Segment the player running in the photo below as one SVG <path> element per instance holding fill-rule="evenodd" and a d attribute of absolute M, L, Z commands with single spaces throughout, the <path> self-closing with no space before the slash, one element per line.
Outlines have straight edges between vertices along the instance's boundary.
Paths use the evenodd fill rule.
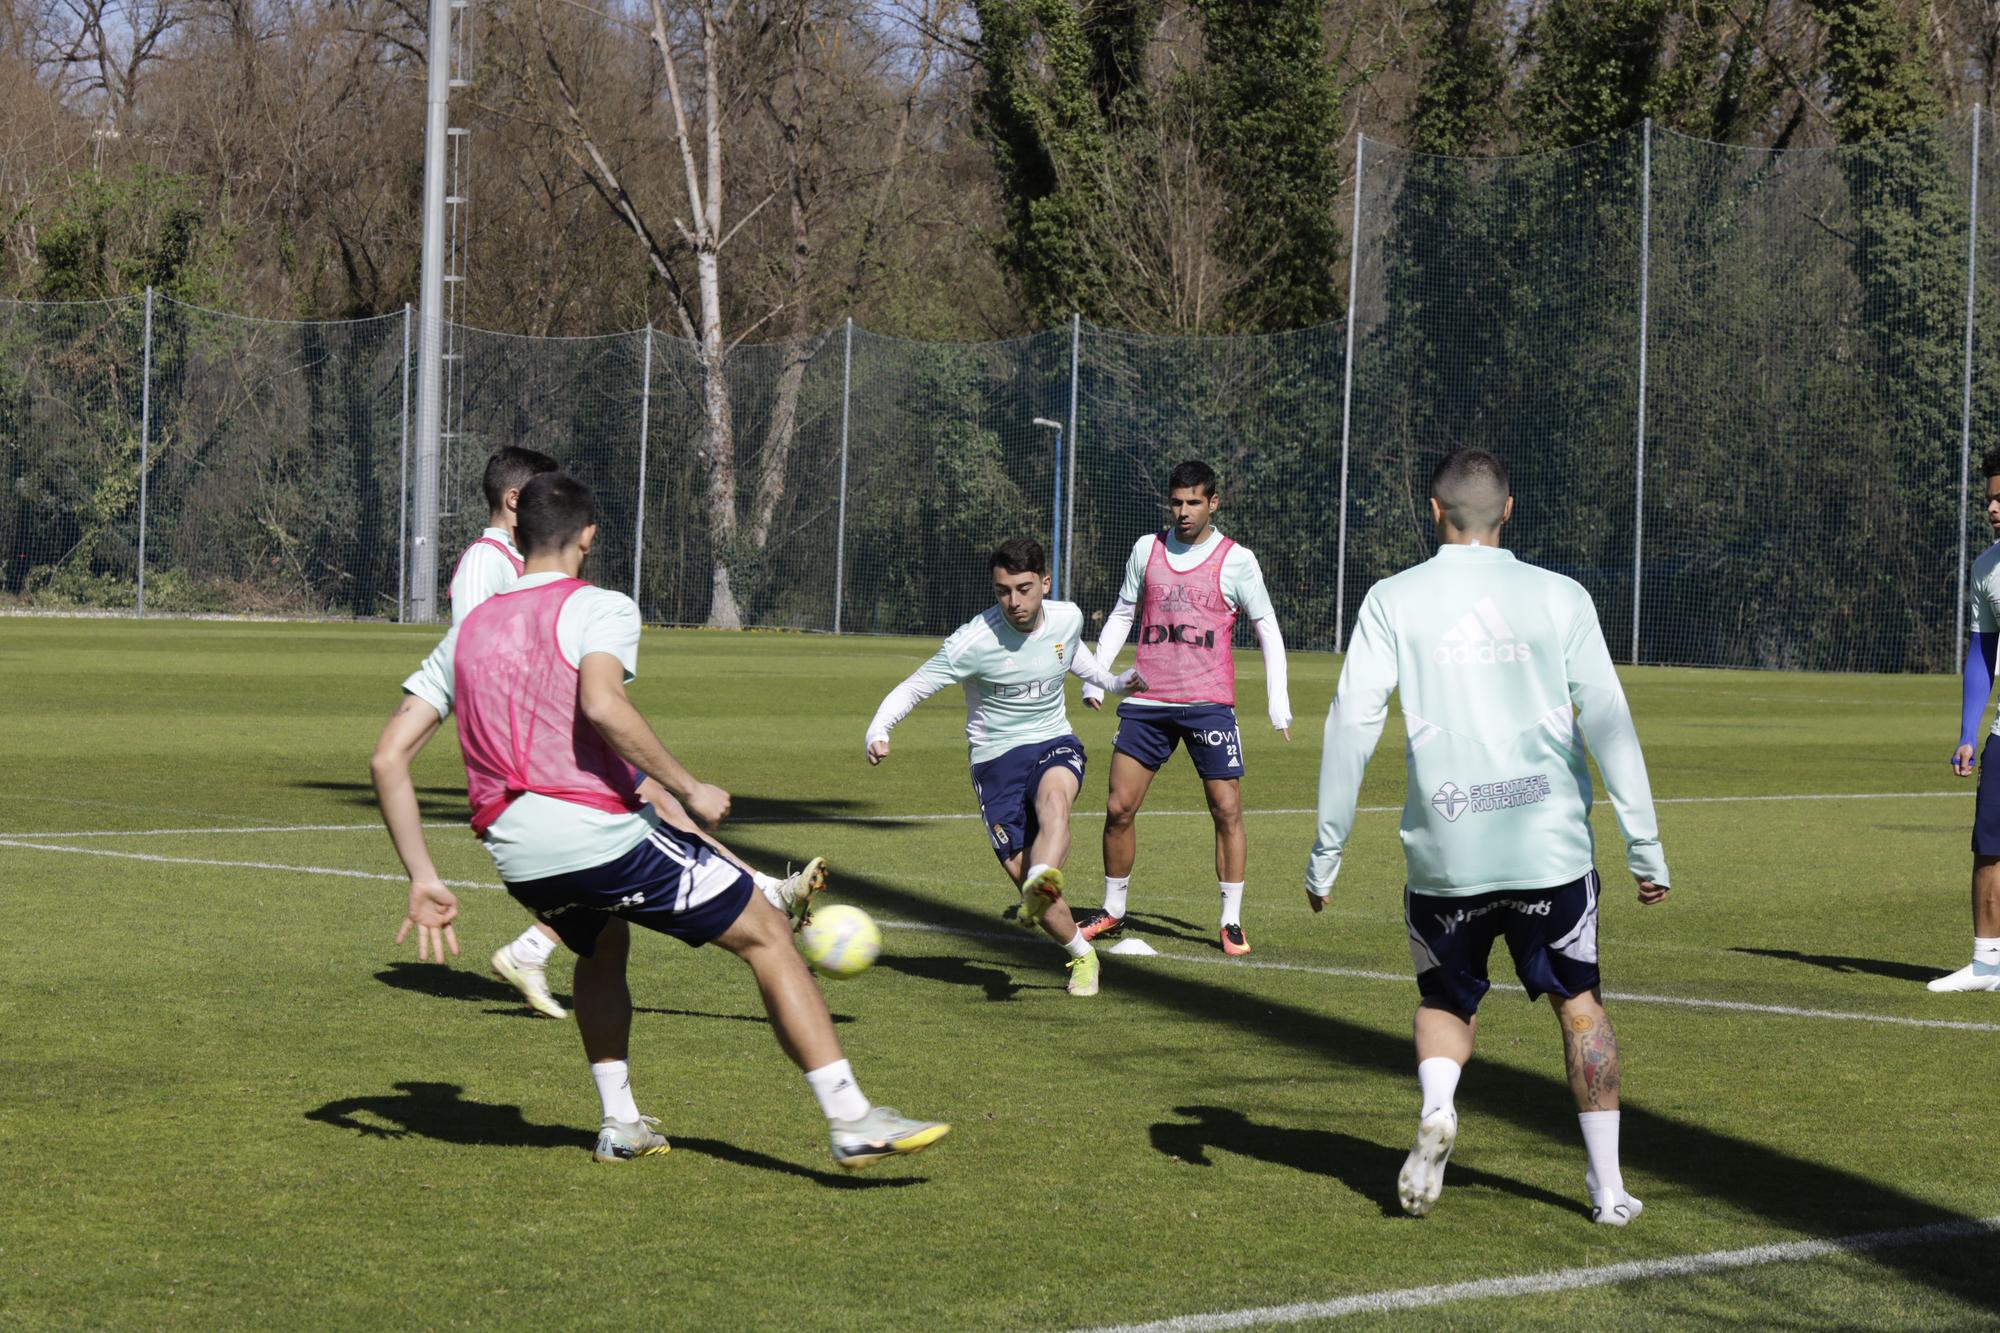
<path fill-rule="evenodd" d="M 1408 738 L 1407 789 L 1401 832 L 1407 864 L 1405 916 L 1421 999 L 1414 1024 L 1422 1107 L 1416 1140 L 1398 1179 L 1402 1209 L 1421 1217 L 1437 1203 L 1457 1129 L 1453 1095 L 1474 1044 L 1476 1010 L 1489 985 L 1486 962 L 1495 940 L 1504 937 L 1530 999 L 1548 994 L 1562 1030 L 1566 1066 L 1588 1157 L 1587 1185 L 1594 1222 L 1623 1226 L 1642 1210 L 1624 1188 L 1618 1157 L 1621 1056 L 1599 993 L 1596 876 L 1586 744 L 1605 778 L 1642 905 L 1664 900 L 1670 888 L 1643 757 L 1590 595 L 1570 579 L 1518 562 L 1498 541 L 1514 505 L 1503 465 L 1490 453 L 1464 449 L 1443 460 L 1433 475 L 1430 506 L 1441 547 L 1431 560 L 1373 585 L 1362 605 L 1325 732 L 1318 800 L 1318 832 L 1305 878 L 1309 905 L 1318 914 L 1334 883 L 1352 826 L 1363 771 L 1382 731 L 1390 693 L 1399 691 Z"/>
<path fill-rule="evenodd" d="M 1251 953 L 1239 918 L 1248 858 L 1241 811 L 1242 744 L 1235 708 L 1235 671 L 1231 634 L 1239 616 L 1253 621 L 1265 664 L 1270 725 L 1288 740 L 1291 721 L 1284 642 L 1258 563 L 1250 550 L 1218 532 L 1212 522 L 1220 503 L 1215 472 L 1205 462 L 1186 461 L 1169 476 L 1170 528 L 1141 538 L 1132 549 L 1117 603 L 1104 624 L 1095 656 L 1109 671 L 1137 616 L 1139 631 L 1136 665 L 1151 685 L 1149 696 L 1119 705 L 1103 837 L 1104 903 L 1077 918 L 1087 940 L 1122 929 L 1136 852 L 1136 815 L 1158 770 L 1183 743 L 1201 778 L 1215 830 L 1221 948 L 1231 956 Z M 1100 710 L 1104 694 L 1087 683 L 1082 694 L 1086 706 Z"/>
<path fill-rule="evenodd" d="M 409 762 L 455 704 L 475 832 L 492 855 L 510 894 L 555 930 L 576 954 L 575 1016 L 604 1110 L 595 1158 L 610 1163 L 666 1152 L 669 1144 L 633 1100 L 627 1061 L 632 1009 L 625 976 L 630 921 L 698 946 L 712 941 L 743 959 L 753 971 L 781 1045 L 802 1070 L 827 1119 L 833 1158 L 851 1170 L 929 1146 L 949 1132 L 945 1124 L 913 1120 L 867 1102 L 841 1049 L 823 998 L 793 946 L 787 918 L 762 897 L 747 871 L 637 797 L 630 779 L 634 766 L 655 779 L 703 823 L 718 823 L 730 809 L 728 792 L 696 779 L 665 749 L 624 692 L 635 669 L 641 617 L 631 599 L 580 580 L 580 569 L 596 535 L 592 498 L 585 484 L 561 472 L 535 477 L 519 494 L 517 530 L 526 568 L 514 587 L 489 599 L 444 638 L 433 658 L 450 684 L 441 708 L 424 698 L 430 680 L 417 680 L 385 729 L 372 766 L 385 822 L 411 880 L 407 917 L 397 939 L 418 928 L 420 959 L 455 946 L 457 901 L 439 879 L 428 852 L 409 777 Z"/>
<path fill-rule="evenodd" d="M 1972 959 L 1965 967 L 1927 983 L 1933 992 L 2000 991 L 2000 756 L 1995 756 L 1991 736 L 2000 734 L 2000 719 L 1996 719 L 1983 758 L 1975 764 L 1975 742 L 1994 683 L 1996 644 L 2000 644 L 2000 540 L 1974 562 L 1971 573 L 1971 640 L 1964 659 L 1961 732 L 1951 766 L 1962 777 L 1978 774 L 1972 842 L 1972 909 L 1974 932 Z M 1996 538 L 2000 538 L 2000 448 L 1984 454 L 1985 516 Z"/>
<path fill-rule="evenodd" d="M 1073 603 L 1045 600 L 1051 585 L 1045 548 L 1033 539 L 1013 539 L 1000 546 L 989 559 L 997 605 L 953 632 L 937 653 L 887 695 L 868 726 L 865 749 L 871 766 L 880 764 L 890 753 L 889 732 L 923 700 L 955 682 L 964 685 L 973 787 L 997 857 L 1022 894 L 1018 924 L 1031 931 L 1038 925 L 1070 954 L 1068 994 L 1089 997 L 1099 991 L 1100 961 L 1063 900 L 1063 867 L 1070 848 L 1069 818 L 1086 766 L 1085 748 L 1071 730 L 1065 708 L 1065 679 L 1071 673 L 1112 692 L 1144 691 L 1148 684 L 1137 668 L 1114 678 L 1083 647 L 1083 612 Z"/>

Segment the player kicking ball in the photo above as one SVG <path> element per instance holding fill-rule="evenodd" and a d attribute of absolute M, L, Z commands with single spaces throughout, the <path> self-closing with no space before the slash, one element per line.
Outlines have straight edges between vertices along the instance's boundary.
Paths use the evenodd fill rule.
<path fill-rule="evenodd" d="M 540 475 L 520 490 L 517 532 L 526 567 L 513 587 L 490 598 L 447 635 L 432 657 L 457 713 L 474 831 L 493 858 L 509 893 L 576 952 L 575 1017 L 603 1108 L 596 1160 L 618 1163 L 668 1151 L 668 1142 L 635 1104 L 627 1065 L 632 1008 L 625 974 L 631 922 L 694 945 L 715 943 L 750 966 L 781 1046 L 801 1069 L 827 1120 L 834 1159 L 851 1170 L 929 1146 L 950 1129 L 869 1104 L 842 1052 L 823 997 L 793 945 L 789 919 L 760 894 L 750 874 L 713 845 L 639 800 L 630 778 L 635 767 L 660 784 L 693 817 L 712 826 L 729 812 L 728 792 L 694 778 L 664 747 L 624 692 L 636 669 L 641 617 L 629 597 L 584 583 L 579 573 L 596 534 L 592 497 L 583 482 L 559 472 Z M 402 701 L 379 741 L 372 769 L 384 819 L 412 883 L 400 940 L 417 928 L 420 960 L 455 947 L 456 898 L 440 881 L 426 847 L 408 764 L 437 728 L 443 712 L 413 691 Z"/>
<path fill-rule="evenodd" d="M 1045 549 L 1033 539 L 1013 539 L 1000 546 L 988 561 L 997 605 L 952 633 L 935 655 L 887 695 L 868 726 L 865 751 L 872 766 L 890 756 L 890 731 L 925 699 L 954 683 L 964 686 L 972 782 L 995 853 L 1022 896 L 1018 924 L 1031 931 L 1038 926 L 1070 954 L 1068 994 L 1087 997 L 1098 993 L 1100 965 L 1094 949 L 1077 927 L 1064 897 L 1063 867 L 1070 849 L 1070 814 L 1085 772 L 1086 756 L 1066 717 L 1065 682 L 1070 673 L 1111 692 L 1145 691 L 1148 683 L 1137 668 L 1113 678 L 1082 645 L 1084 615 L 1076 604 L 1046 599 L 1051 586 Z"/>
<path fill-rule="evenodd" d="M 1239 785 L 1245 769 L 1236 710 L 1232 629 L 1240 616 L 1254 623 L 1266 668 L 1269 721 L 1288 740 L 1291 721 L 1284 642 L 1258 563 L 1249 549 L 1220 534 L 1212 521 L 1220 504 L 1215 471 L 1202 461 L 1180 463 L 1169 476 L 1170 528 L 1140 538 L 1131 551 L 1118 600 L 1106 619 L 1095 655 L 1108 671 L 1137 617 L 1137 667 L 1153 687 L 1147 697 L 1119 705 L 1103 836 L 1104 904 L 1078 918 L 1087 939 L 1122 929 L 1136 854 L 1135 818 L 1159 769 L 1183 743 L 1201 779 L 1215 830 L 1220 948 L 1231 957 L 1251 953 L 1239 916 L 1248 861 Z M 1087 684 L 1082 695 L 1087 706 L 1100 710 L 1103 696 Z"/>
<path fill-rule="evenodd" d="M 1978 757 L 1975 741 L 1994 685 L 1996 644 L 2000 644 L 2000 540 L 1980 555 L 1971 569 L 1971 640 L 1964 659 L 1961 734 L 1951 764 L 1959 777 L 1978 775 L 1973 836 L 1972 907 L 1974 934 L 1971 962 L 1956 971 L 1929 981 L 1928 990 L 1935 992 L 2000 991 L 2000 757 L 1994 754 L 1992 737 L 2000 734 L 2000 720 L 1995 720 L 1983 759 Z M 1986 453 L 1981 463 L 1985 482 L 1985 516 L 1996 538 L 2000 538 L 2000 448 Z"/>
<path fill-rule="evenodd" d="M 1413 1021 L 1422 1104 L 1416 1141 L 1397 1180 L 1403 1211 L 1422 1217 L 1437 1203 L 1458 1126 L 1452 1097 L 1474 1045 L 1476 1011 L 1487 989 L 1489 951 L 1503 937 L 1530 1000 L 1548 994 L 1561 1028 L 1565 1062 L 1588 1158 L 1586 1182 L 1594 1222 L 1623 1227 L 1643 1206 L 1625 1190 L 1619 1164 L 1620 1052 L 1600 997 L 1597 941 L 1598 883 L 1589 813 L 1593 795 L 1585 745 L 1605 778 L 1642 905 L 1663 901 L 1670 888 L 1643 757 L 1590 595 L 1570 579 L 1518 562 L 1498 541 L 1514 507 L 1504 466 L 1488 452 L 1463 449 L 1444 460 L 1433 474 L 1430 507 L 1441 547 L 1431 560 L 1373 585 L 1363 602 L 1325 731 L 1318 799 L 1318 832 L 1306 874 L 1308 903 L 1322 912 L 1350 835 L 1363 772 L 1383 729 L 1389 697 L 1398 690 L 1407 731 L 1408 786 L 1401 831 L 1407 865 L 1406 924 L 1421 999 Z"/>

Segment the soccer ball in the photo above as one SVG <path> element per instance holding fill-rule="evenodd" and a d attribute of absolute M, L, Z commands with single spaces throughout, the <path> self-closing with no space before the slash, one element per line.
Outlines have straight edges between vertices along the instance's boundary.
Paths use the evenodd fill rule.
<path fill-rule="evenodd" d="M 882 933 L 871 917 L 860 908 L 849 905 L 834 905 L 815 911 L 800 933 L 799 945 L 802 955 L 817 972 L 836 979 L 854 977 L 873 964 L 880 952 Z"/>

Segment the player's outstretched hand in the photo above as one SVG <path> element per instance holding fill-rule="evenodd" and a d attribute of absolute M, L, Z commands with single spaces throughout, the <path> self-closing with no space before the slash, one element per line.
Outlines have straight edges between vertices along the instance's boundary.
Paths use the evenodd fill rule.
<path fill-rule="evenodd" d="M 721 787 L 697 781 L 681 802 L 687 810 L 702 826 L 712 829 L 724 821 L 730 812 L 731 798 L 728 792 Z"/>
<path fill-rule="evenodd" d="M 1094 686 L 1087 684 L 1082 689 L 1082 700 L 1086 707 L 1094 711 L 1101 711 L 1104 703 L 1104 692 Z"/>
<path fill-rule="evenodd" d="M 1658 884 L 1652 880 L 1638 879 L 1638 898 L 1641 904 L 1647 906 L 1655 905 L 1661 902 L 1667 897 L 1671 886 Z"/>
<path fill-rule="evenodd" d="M 1975 756 L 1975 747 L 1970 744 L 1960 745 L 1955 751 L 1952 760 L 1953 771 L 1960 776 L 1973 776 L 1976 771 Z"/>
<path fill-rule="evenodd" d="M 445 948 L 455 957 L 460 952 L 453 925 L 459 909 L 456 897 L 440 882 L 412 880 L 406 917 L 395 937 L 395 943 L 402 945 L 414 925 L 417 931 L 420 961 L 445 962 Z"/>
<path fill-rule="evenodd" d="M 878 765 L 889 756 L 891 747 L 887 736 L 869 741 L 866 753 L 871 766 Z"/>

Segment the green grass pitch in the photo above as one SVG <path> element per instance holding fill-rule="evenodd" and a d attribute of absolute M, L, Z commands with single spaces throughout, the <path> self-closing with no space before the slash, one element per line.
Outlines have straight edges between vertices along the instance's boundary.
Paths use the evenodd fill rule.
<path fill-rule="evenodd" d="M 643 935 L 634 942 L 634 1085 L 675 1142 L 672 1154 L 614 1170 L 589 1160 L 598 1107 L 571 1026 L 529 1016 L 484 964 L 526 918 L 502 893 L 464 891 L 463 957 L 440 969 L 391 944 L 404 893 L 369 797 L 366 755 L 403 676 L 437 637 L 426 628 L 8 620 L 0 637 L 10 708 L 0 778 L 0 1326 L 1077 1328 L 1305 1302 L 1982 1218 L 1998 1213 L 1994 1030 L 1867 1021 L 1862 1016 L 2000 1025 L 1994 996 L 1929 996 L 1921 981 L 1966 958 L 1969 786 L 1948 773 L 1955 681 L 1639 669 L 1627 674 L 1678 888 L 1666 906 L 1642 912 L 1627 890 L 1608 808 L 1600 805 L 1605 980 L 1610 1002 L 1626 1054 L 1625 1171 L 1647 1214 L 1623 1232 L 1587 1224 L 1581 1146 L 1548 1009 L 1496 992 L 1460 1093 L 1461 1135 L 1438 1211 L 1420 1222 L 1396 1214 L 1393 1185 L 1417 1112 L 1395 814 L 1365 814 L 1329 914 L 1312 917 L 1298 888 L 1335 658 L 1294 658 L 1295 739 L 1287 746 L 1246 709 L 1250 966 L 1215 948 L 1212 838 L 1184 760 L 1161 776 L 1143 821 L 1132 903 L 1160 959 L 1107 958 L 1100 998 L 1067 998 L 1059 950 L 1000 921 L 1011 896 L 974 819 L 956 701 L 935 699 L 900 728 L 889 765 L 868 769 L 861 734 L 873 706 L 931 642 L 647 631 L 634 697 L 690 767 L 736 794 L 731 843 L 766 864 L 828 856 L 836 893 L 886 924 L 883 960 L 825 990 L 870 1096 L 956 1127 L 932 1152 L 849 1178 L 832 1166 L 812 1098 L 771 1037 L 745 969 L 723 954 Z M 1844 1256 L 1359 1315 L 1362 1327 L 1963 1327 L 2000 1322 L 1991 1234 Z M 463 826 L 462 770 L 446 733 L 417 773 L 443 874 L 489 884 L 492 866 Z M 1091 759 L 1071 866 L 1080 904 L 1094 904 L 1112 719 L 1071 706 Z M 1392 724 L 1369 775 L 1364 806 L 1401 803 L 1400 731 Z M 1666 998 L 1794 1008 L 1803 1015 L 1664 1002 Z M 1886 794 L 1894 798 L 1752 801 L 1725 797 Z M 1245 659 L 1245 699 L 1262 700 L 1255 653 Z"/>

